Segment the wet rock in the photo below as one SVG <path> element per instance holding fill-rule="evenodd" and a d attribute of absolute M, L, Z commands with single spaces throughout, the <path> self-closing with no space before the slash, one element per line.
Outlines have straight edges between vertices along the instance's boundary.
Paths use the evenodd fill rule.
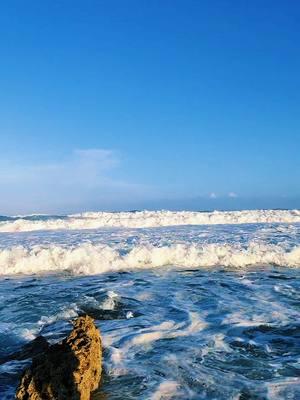
<path fill-rule="evenodd" d="M 47 351 L 42 355 L 33 358 L 32 365 L 23 375 L 16 394 L 16 399 L 21 400 L 89 400 L 91 392 L 98 388 L 101 372 L 101 361 L 102 355 L 101 340 L 99 331 L 96 327 L 92 318 L 88 316 L 84 316 L 76 319 L 73 325 L 73 329 L 67 338 L 60 343 L 49 347 Z"/>
<path fill-rule="evenodd" d="M 0 364 L 15 360 L 20 361 L 35 357 L 36 356 L 44 352 L 48 349 L 49 346 L 47 340 L 42 336 L 38 336 L 38 337 L 29 343 L 24 345 L 19 351 L 12 353 L 11 353 L 6 356 L 0 358 Z"/>

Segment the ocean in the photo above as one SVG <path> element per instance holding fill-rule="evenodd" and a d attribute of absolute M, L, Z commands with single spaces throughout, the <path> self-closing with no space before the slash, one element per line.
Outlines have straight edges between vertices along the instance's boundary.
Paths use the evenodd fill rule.
<path fill-rule="evenodd" d="M 173 212 L 169 211 L 93 212 L 61 216 L 38 215 L 7 217 L 0 218 L 0 400 L 13 399 L 20 374 L 31 359 L 16 360 L 9 357 L 41 334 L 52 344 L 65 337 L 71 327 L 70 320 L 86 312 L 94 318 L 103 338 L 104 352 L 104 371 L 100 388 L 93 396 L 94 400 L 148 399 L 153 400 L 180 399 L 224 399 L 243 400 L 266 399 L 300 399 L 300 210 L 255 210 L 257 211 Z"/>

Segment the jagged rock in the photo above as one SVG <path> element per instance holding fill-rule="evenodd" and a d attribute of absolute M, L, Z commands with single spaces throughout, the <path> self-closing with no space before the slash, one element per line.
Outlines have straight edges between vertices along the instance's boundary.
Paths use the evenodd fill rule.
<path fill-rule="evenodd" d="M 75 320 L 73 324 L 73 329 L 67 338 L 60 343 L 49 347 L 45 353 L 34 358 L 32 362 L 32 366 L 24 372 L 16 394 L 16 399 L 21 400 L 89 400 L 91 392 L 98 388 L 101 372 L 101 363 L 102 353 L 100 333 L 96 327 L 92 318 L 88 316 L 84 316 Z"/>

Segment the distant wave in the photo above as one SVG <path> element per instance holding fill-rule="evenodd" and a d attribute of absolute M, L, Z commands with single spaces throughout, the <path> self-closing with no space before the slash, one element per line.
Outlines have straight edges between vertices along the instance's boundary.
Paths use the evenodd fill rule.
<path fill-rule="evenodd" d="M 152 268 L 167 266 L 189 268 L 197 268 L 221 266 L 236 268 L 244 268 L 248 266 L 275 265 L 289 267 L 300 267 L 300 246 L 288 250 L 280 245 L 251 242 L 244 246 L 237 244 L 176 244 L 160 247 L 149 244 L 137 245 L 127 252 L 123 249 L 104 245 L 95 245 L 87 243 L 71 247 L 66 247 L 53 245 L 47 246 L 35 246 L 31 248 L 20 246 L 0 250 L 0 271 L 1 275 L 20 274 L 26 274 L 61 271 L 68 271 L 74 274 L 82 274 L 86 275 L 137 269 Z"/>
<path fill-rule="evenodd" d="M 68 230 L 95 229 L 105 227 L 140 228 L 172 226 L 187 225 L 205 225 L 228 224 L 272 223 L 300 223 L 300 210 L 246 210 L 244 211 L 225 211 L 203 212 L 195 212 L 183 211 L 179 212 L 167 211 L 148 211 L 126 212 L 89 212 L 64 216 L 32 216 L 8 217 L 5 221 L 5 217 L 0 218 L 0 232 L 17 232 L 43 230 Z"/>

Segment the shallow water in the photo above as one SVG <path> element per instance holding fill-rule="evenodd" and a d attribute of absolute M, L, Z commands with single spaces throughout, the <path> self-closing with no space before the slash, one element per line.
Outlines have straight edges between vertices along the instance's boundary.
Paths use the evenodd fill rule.
<path fill-rule="evenodd" d="M 299 272 L 300 258 L 297 252 L 300 242 L 300 224 L 244 224 L 239 225 L 189 226 L 140 229 L 103 229 L 84 231 L 49 231 L 13 233 L 2 233 L 0 237 L 1 258 L 0 299 L 0 400 L 13 399 L 20 372 L 31 360 L 2 362 L 7 355 L 16 351 L 39 335 L 43 335 L 53 343 L 64 337 L 70 329 L 70 319 L 85 313 L 92 315 L 101 331 L 104 345 L 104 374 L 100 390 L 94 395 L 94 399 L 153 399 L 300 399 L 300 290 Z M 49 248 L 64 249 L 64 253 L 49 252 Z M 115 253 L 112 259 L 108 249 Z M 289 254 L 294 251 L 293 259 Z"/>
<path fill-rule="evenodd" d="M 299 395 L 300 355 L 299 341 L 300 337 L 300 298 L 297 271 L 284 268 L 266 268 L 242 272 L 219 270 L 163 270 L 119 273 L 88 277 L 53 276 L 18 278 L 8 278 L 2 281 L 0 287 L 1 304 L 0 357 L 19 349 L 21 345 L 42 334 L 52 341 L 62 338 L 70 328 L 69 319 L 84 312 L 94 316 L 103 336 L 104 344 L 105 377 L 99 395 L 107 394 L 109 399 L 159 399 L 164 391 L 169 392 L 168 398 L 204 398 L 213 399 L 246 398 L 295 398 Z M 17 380 L 18 374 L 24 367 L 24 362 L 12 362 L 1 365 L 0 390 L 3 398 L 11 399 Z"/>

